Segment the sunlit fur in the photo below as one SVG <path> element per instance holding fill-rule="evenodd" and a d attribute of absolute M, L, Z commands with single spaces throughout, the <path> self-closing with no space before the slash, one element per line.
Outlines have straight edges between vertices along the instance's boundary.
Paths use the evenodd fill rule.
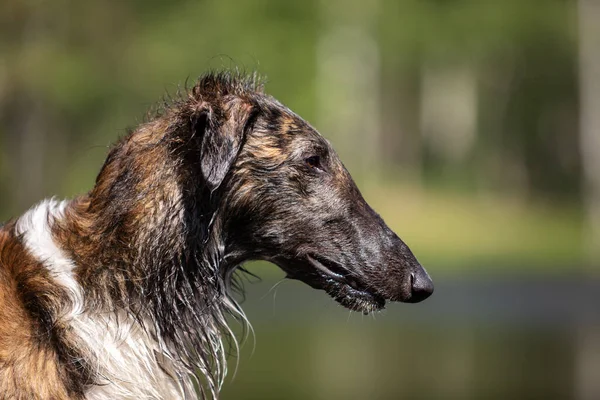
<path fill-rule="evenodd" d="M 245 331 L 248 322 L 233 295 L 240 287 L 237 280 L 238 263 L 228 263 L 221 235 L 219 189 L 203 183 L 197 163 L 184 161 L 196 133 L 190 130 L 190 122 L 203 101 L 215 101 L 214 97 L 228 94 L 242 96 L 246 90 L 256 91 L 258 87 L 254 79 L 242 80 L 223 73 L 218 76 L 207 75 L 196 85 L 187 98 L 181 97 L 162 107 L 159 113 L 119 142 L 112 149 L 92 191 L 71 201 L 44 201 L 16 221 L 14 240 L 21 240 L 34 257 L 42 262 L 56 282 L 67 294 L 71 301 L 60 303 L 60 310 L 53 317 L 53 324 L 65 325 L 72 334 L 67 343 L 89 366 L 94 373 L 89 382 L 85 382 L 85 397 L 91 399 L 156 399 L 195 398 L 198 389 L 203 397 L 217 397 L 227 371 L 226 358 L 238 351 L 238 342 L 227 324 L 233 320 L 240 321 Z M 221 113 L 217 105 L 213 104 L 210 112 Z"/>
<path fill-rule="evenodd" d="M 238 274 L 246 271 L 239 265 L 253 259 L 272 261 L 284 270 L 287 276 L 323 290 L 344 307 L 367 314 L 382 309 L 387 301 L 418 302 L 430 296 L 434 285 L 409 249 L 368 204 L 328 142 L 307 122 L 264 92 L 256 76 L 244 77 L 236 73 L 205 74 L 192 88 L 167 101 L 153 116 L 114 143 L 91 191 L 68 201 L 47 200 L 0 228 L 0 392 L 18 400 L 31 398 L 82 399 L 154 399 L 217 398 L 227 372 L 227 357 L 238 350 L 238 343 L 228 324 L 237 320 L 246 331 L 249 325 L 233 295 L 241 290 Z"/>
<path fill-rule="evenodd" d="M 80 277 L 86 284 L 86 306 L 90 320 L 77 325 L 81 335 L 95 354 L 99 375 L 110 384 L 95 386 L 90 393 L 97 398 L 127 397 L 134 398 L 174 398 L 176 390 L 182 397 L 194 394 L 194 380 L 203 394 L 217 397 L 227 371 L 226 362 L 230 347 L 235 351 L 238 345 L 228 325 L 227 317 L 246 323 L 245 315 L 232 296 L 237 264 L 227 265 L 219 225 L 219 193 L 203 184 L 200 171 L 182 160 L 197 150 L 189 124 L 201 103 L 221 89 L 242 95 L 247 88 L 255 89 L 254 83 L 221 76 L 217 79 L 209 75 L 200 81 L 188 98 L 181 98 L 165 106 L 158 117 L 141 126 L 114 147 L 99 176 L 95 187 L 89 195 L 75 200 L 66 208 L 64 221 L 58 221 L 54 229 L 64 248 L 85 267 L 80 269 Z M 98 339 L 91 325 L 108 326 L 108 352 L 104 350 L 106 343 L 89 342 Z M 89 243 L 76 242 L 79 237 L 95 238 Z"/>
<path fill-rule="evenodd" d="M 181 397 L 185 389 L 190 395 L 194 391 L 187 379 L 181 384 L 171 378 L 175 368 L 165 359 L 159 361 L 160 348 L 156 340 L 134 319 L 128 317 L 126 312 L 95 312 L 85 307 L 83 291 L 73 275 L 74 264 L 55 243 L 51 231 L 51 225 L 64 217 L 64 209 L 69 202 L 48 200 L 41 203 L 19 218 L 16 228 L 17 234 L 21 235 L 28 249 L 48 268 L 56 282 L 66 289 L 71 301 L 68 308 L 62 310 L 56 317 L 56 323 L 69 325 L 79 340 L 73 344 L 91 363 L 98 380 L 85 396 L 90 399 L 127 398 L 153 399 Z"/>
<path fill-rule="evenodd" d="M 217 310 L 204 309 L 201 313 L 191 314 L 195 327 L 189 334 L 198 333 L 203 344 L 197 349 L 189 348 L 184 351 L 190 351 L 188 364 L 184 364 L 184 357 L 172 355 L 172 346 L 162 342 L 156 335 L 156 327 L 151 317 L 132 316 L 125 310 L 115 311 L 96 309 L 84 303 L 84 295 L 73 274 L 74 264 L 53 241 L 50 225 L 63 218 L 66 202 L 50 201 L 43 202 L 22 216 L 17 223 L 17 234 L 21 235 L 27 247 L 50 271 L 57 283 L 67 290 L 72 302 L 57 317 L 57 322 L 69 325 L 78 338 L 73 344 L 91 363 L 98 379 L 85 396 L 90 399 L 130 398 L 135 399 L 174 399 L 194 396 L 194 387 L 190 378 L 198 367 L 207 379 L 208 388 L 215 397 L 226 373 L 225 366 L 226 350 L 222 341 L 223 335 L 230 333 L 225 320 L 227 311 L 243 318 L 241 310 L 234 301 L 226 297 Z M 190 347 L 193 341 L 181 335 L 180 339 Z M 202 327 L 203 333 L 196 327 Z M 202 354 L 205 348 L 207 355 Z"/>

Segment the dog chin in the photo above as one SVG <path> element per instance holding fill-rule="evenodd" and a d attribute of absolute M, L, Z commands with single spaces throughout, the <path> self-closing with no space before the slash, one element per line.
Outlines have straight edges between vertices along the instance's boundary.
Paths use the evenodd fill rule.
<path fill-rule="evenodd" d="M 331 281 L 326 284 L 323 289 L 337 302 L 346 308 L 353 311 L 361 312 L 366 315 L 384 309 L 386 302 L 383 297 L 368 290 L 358 289 L 351 286 L 351 285 L 336 281 Z"/>
<path fill-rule="evenodd" d="M 367 314 L 385 309 L 386 299 L 363 283 L 353 278 L 346 274 L 338 273 L 331 270 L 331 263 L 326 267 L 319 261 L 312 257 L 308 257 L 309 265 L 302 265 L 305 263 L 291 262 L 277 262 L 277 265 L 287 274 L 287 278 L 301 281 L 314 289 L 323 290 L 338 303 L 350 310 L 360 312 Z"/>

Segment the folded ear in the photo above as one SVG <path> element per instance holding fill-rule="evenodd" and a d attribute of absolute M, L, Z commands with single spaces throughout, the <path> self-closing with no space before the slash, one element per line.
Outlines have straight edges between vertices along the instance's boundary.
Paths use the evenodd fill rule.
<path fill-rule="evenodd" d="M 222 109 L 216 109 L 207 104 L 202 105 L 194 127 L 198 136 L 202 135 L 200 158 L 201 171 L 207 186 L 212 191 L 219 187 L 227 175 L 238 156 L 244 140 L 245 131 L 251 115 L 252 106 L 239 99 L 229 101 Z"/>

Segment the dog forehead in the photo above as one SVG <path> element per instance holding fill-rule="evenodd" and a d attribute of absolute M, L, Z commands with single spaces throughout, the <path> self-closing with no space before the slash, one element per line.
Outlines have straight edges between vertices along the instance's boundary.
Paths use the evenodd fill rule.
<path fill-rule="evenodd" d="M 265 162 L 275 165 L 281 165 L 286 162 L 294 159 L 299 160 L 311 152 L 327 146 L 328 142 L 308 123 L 287 108 L 274 108 L 262 109 L 253 128 L 247 137 L 242 152 L 241 162 L 256 161 Z"/>
<path fill-rule="evenodd" d="M 318 132 L 306 121 L 300 116 L 273 98 L 269 98 L 268 101 L 264 101 L 260 104 L 258 117 L 254 127 L 257 132 L 280 138 L 282 140 L 293 141 L 306 139 L 315 141 L 324 140 Z"/>

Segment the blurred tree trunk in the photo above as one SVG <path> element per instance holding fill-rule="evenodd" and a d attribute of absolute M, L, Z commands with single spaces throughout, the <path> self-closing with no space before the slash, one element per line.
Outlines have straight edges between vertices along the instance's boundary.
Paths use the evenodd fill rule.
<path fill-rule="evenodd" d="M 580 75 L 580 91 L 581 125 L 580 142 L 584 176 L 585 180 L 585 202 L 587 210 L 587 218 L 589 222 L 589 236 L 588 250 L 590 258 L 597 260 L 600 253 L 600 1 L 594 0 L 580 0 L 579 5 Z"/>
<path fill-rule="evenodd" d="M 381 96 L 382 117 L 381 126 L 381 141 L 382 159 L 386 168 L 392 166 L 392 171 L 402 173 L 402 179 L 420 175 L 422 166 L 422 138 L 420 134 L 420 104 L 418 100 L 420 96 L 420 70 L 415 66 L 404 66 L 397 62 L 387 62 L 383 61 Z"/>
<path fill-rule="evenodd" d="M 39 101 L 33 98 L 26 93 L 13 93 L 12 103 L 8 110 L 5 118 L 8 137 L 5 150 L 8 154 L 8 161 L 10 177 L 9 182 L 11 189 L 8 193 L 13 193 L 13 199 L 9 207 L 12 212 L 21 211 L 37 201 L 43 196 L 45 187 L 45 175 L 44 166 L 45 162 L 46 130 L 42 107 Z"/>
<path fill-rule="evenodd" d="M 380 62 L 379 45 L 372 33 L 377 21 L 379 0 L 374 0 L 367 3 L 358 1 L 350 2 L 321 0 L 319 12 L 325 28 L 318 41 L 317 56 L 317 111 L 318 125 L 322 132 L 330 137 L 348 165 L 356 174 L 374 176 L 380 161 L 380 125 L 381 115 L 379 78 L 380 74 Z"/>
<path fill-rule="evenodd" d="M 15 39 L 20 49 L 13 60 L 7 60 L 8 87 L 4 92 L 4 113 L 0 117 L 6 130 L 5 151 L 9 176 L 8 181 L 10 197 L 5 203 L 11 213 L 19 212 L 40 199 L 44 193 L 45 180 L 45 160 L 48 125 L 42 104 L 41 95 L 24 80 L 21 62 L 23 54 L 31 53 L 36 43 L 45 33 L 44 13 L 46 9 L 40 4 L 29 4 L 26 11 L 27 15 L 22 24 L 19 34 Z"/>
<path fill-rule="evenodd" d="M 476 67 L 466 63 L 462 65 L 445 67 L 424 65 L 422 71 L 420 121 L 421 132 L 433 153 L 443 161 L 458 164 L 463 163 L 471 151 L 476 141 L 478 108 Z"/>
<path fill-rule="evenodd" d="M 600 2 L 596 0 L 579 0 L 580 75 L 580 92 L 581 126 L 580 141 L 583 170 L 585 181 L 585 200 L 589 232 L 587 247 L 591 265 L 600 253 Z M 599 330 L 589 327 L 578 338 L 578 361 L 576 373 L 577 390 L 578 398 L 582 400 L 600 399 L 600 383 L 598 379 L 597 368 L 600 359 Z"/>
<path fill-rule="evenodd" d="M 70 13 L 64 2 L 59 4 L 42 1 L 32 0 L 15 6 L 14 14 L 10 20 L 14 22 L 14 35 L 6 38 L 7 48 L 15 49 L 6 59 L 3 65 L 6 83 L 0 93 L 0 121 L 3 131 L 2 155 L 4 172 L 1 183 L 6 186 L 1 206 L 7 215 L 13 215 L 21 212 L 48 194 L 48 189 L 52 186 L 52 193 L 57 193 L 56 179 L 52 179 L 63 175 L 66 161 L 67 136 L 68 130 L 56 128 L 56 108 L 48 94 L 48 88 L 38 84 L 45 79 L 53 80 L 52 69 L 45 66 L 33 66 L 36 61 L 46 56 L 47 43 L 55 43 L 58 47 L 67 46 L 67 35 Z"/>
<path fill-rule="evenodd" d="M 576 332 L 575 338 L 576 340 L 576 348 L 575 371 L 576 395 L 579 400 L 597 400 L 600 396 L 600 381 L 598 378 L 598 366 L 600 362 L 600 327 L 596 325 L 584 323 Z"/>

